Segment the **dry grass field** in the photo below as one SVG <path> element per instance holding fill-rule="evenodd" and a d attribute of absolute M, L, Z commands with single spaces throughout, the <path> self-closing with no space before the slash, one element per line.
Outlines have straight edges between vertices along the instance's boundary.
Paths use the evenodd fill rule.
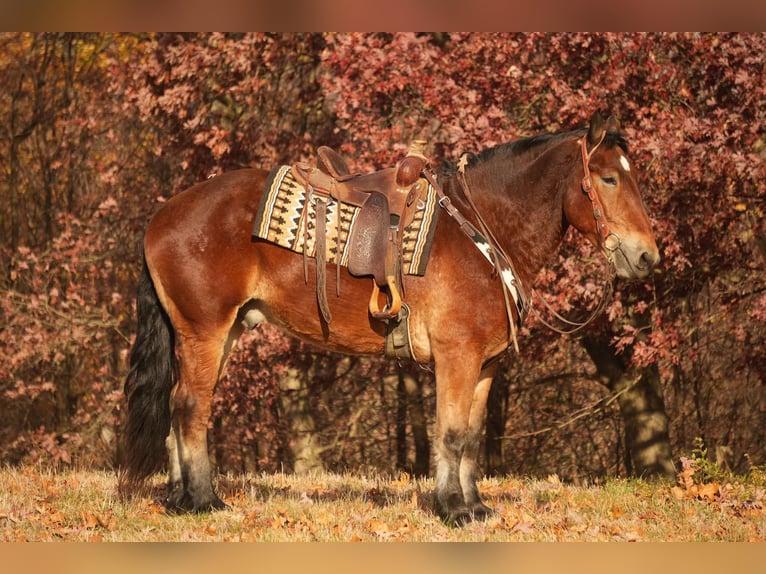
<path fill-rule="evenodd" d="M 385 541 L 430 542 L 681 541 L 763 542 L 766 537 L 766 506 L 763 475 L 758 473 L 725 482 L 702 480 L 689 467 L 679 475 L 677 484 L 612 479 L 601 485 L 577 486 L 563 483 L 555 476 L 537 480 L 509 477 L 483 479 L 479 485 L 494 513 L 488 520 L 453 529 L 443 524 L 432 511 L 433 481 L 402 475 L 392 478 L 355 474 L 220 476 L 216 486 L 230 508 L 221 512 L 198 515 L 173 515 L 157 502 L 163 491 L 159 476 L 147 496 L 126 501 L 117 497 L 113 473 L 84 470 L 56 471 L 27 467 L 0 470 L 0 538 L 6 542 L 39 541 L 119 542 L 232 541 L 257 542 L 370 542 Z"/>

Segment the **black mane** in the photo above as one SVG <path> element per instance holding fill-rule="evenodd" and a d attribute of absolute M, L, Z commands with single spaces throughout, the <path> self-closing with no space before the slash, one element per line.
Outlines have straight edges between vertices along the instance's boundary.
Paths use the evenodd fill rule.
<path fill-rule="evenodd" d="M 478 165 L 502 155 L 519 155 L 539 147 L 565 139 L 584 136 L 587 132 L 586 128 L 567 132 L 543 133 L 508 142 L 484 149 L 477 154 L 469 153 L 467 167 Z M 628 151 L 627 142 L 622 133 L 608 132 L 604 140 L 603 144 L 610 148 L 618 145 L 627 155 Z M 444 166 L 446 171 L 451 172 L 456 171 L 456 166 L 450 163 Z"/>
<path fill-rule="evenodd" d="M 554 133 L 543 133 L 497 145 L 493 147 L 487 148 L 474 157 L 474 162 L 469 162 L 469 166 L 475 163 L 482 163 L 499 155 L 520 155 L 535 148 L 564 139 L 568 138 L 575 135 L 579 136 L 584 135 L 585 131 L 581 130 L 576 132 Z"/>

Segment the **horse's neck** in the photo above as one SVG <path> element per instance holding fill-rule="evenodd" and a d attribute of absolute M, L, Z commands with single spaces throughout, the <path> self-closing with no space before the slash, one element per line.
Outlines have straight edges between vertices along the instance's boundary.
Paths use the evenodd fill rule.
<path fill-rule="evenodd" d="M 513 260 L 523 282 L 530 283 L 542 267 L 557 251 L 567 227 L 563 210 L 563 201 L 570 178 L 554 171 L 555 166 L 560 169 L 561 163 L 549 156 L 554 150 L 542 153 L 537 150 L 534 159 L 527 161 L 522 158 L 496 158 L 488 162 L 501 162 L 496 165 L 476 166 L 476 171 L 469 180 L 493 189 L 477 190 L 474 194 L 480 212 L 501 246 Z"/>

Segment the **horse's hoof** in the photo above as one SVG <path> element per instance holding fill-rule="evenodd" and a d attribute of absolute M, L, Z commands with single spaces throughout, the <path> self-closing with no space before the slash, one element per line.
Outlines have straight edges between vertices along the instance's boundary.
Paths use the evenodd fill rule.
<path fill-rule="evenodd" d="M 211 498 L 199 502 L 193 503 L 191 508 L 189 509 L 191 513 L 200 514 L 227 509 L 229 508 L 217 495 L 213 494 Z"/>
<path fill-rule="evenodd" d="M 194 512 L 199 513 L 212 511 L 227 510 L 231 508 L 218 497 L 216 495 L 213 500 L 199 507 L 194 509 Z"/>
<path fill-rule="evenodd" d="M 174 488 L 167 497 L 164 502 L 164 506 L 167 511 L 173 514 L 182 514 L 190 511 L 192 507 L 191 499 L 187 493 L 180 488 Z"/>
<path fill-rule="evenodd" d="M 167 499 L 164 505 L 166 510 L 169 514 L 178 515 L 187 514 L 193 512 L 195 508 L 189 496 L 185 496 L 182 498 Z"/>
<path fill-rule="evenodd" d="M 489 517 L 495 512 L 489 507 L 482 502 L 478 502 L 473 504 L 471 508 L 471 513 L 473 520 L 484 521 Z"/>
<path fill-rule="evenodd" d="M 473 520 L 473 514 L 468 507 L 463 507 L 450 511 L 443 511 L 439 513 L 441 519 L 447 526 L 454 527 L 462 527 L 469 523 Z"/>
<path fill-rule="evenodd" d="M 187 492 L 180 496 L 176 493 L 173 495 L 169 496 L 165 504 L 167 511 L 171 513 L 178 514 L 192 513 L 197 514 L 205 513 L 213 511 L 224 510 L 229 508 L 218 496 L 214 495 L 212 499 L 195 502 Z"/>
<path fill-rule="evenodd" d="M 473 521 L 484 521 L 493 514 L 493 510 L 481 502 L 478 502 L 470 506 L 460 507 L 451 511 L 441 510 L 438 515 L 446 525 L 453 527 L 462 527 Z"/>

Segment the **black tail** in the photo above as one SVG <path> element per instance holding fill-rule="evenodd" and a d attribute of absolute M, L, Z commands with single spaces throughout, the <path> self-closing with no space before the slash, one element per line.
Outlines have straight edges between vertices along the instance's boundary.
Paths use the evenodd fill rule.
<path fill-rule="evenodd" d="M 169 433 L 171 421 L 170 402 L 171 392 L 178 379 L 178 365 L 175 353 L 175 337 L 168 315 L 162 307 L 145 261 L 137 290 L 137 334 L 130 356 L 130 370 L 125 382 L 124 391 L 127 398 L 127 420 L 122 439 L 122 457 L 121 489 L 130 492 L 140 485 L 150 476 L 161 469 L 166 459 L 165 439 Z"/>

